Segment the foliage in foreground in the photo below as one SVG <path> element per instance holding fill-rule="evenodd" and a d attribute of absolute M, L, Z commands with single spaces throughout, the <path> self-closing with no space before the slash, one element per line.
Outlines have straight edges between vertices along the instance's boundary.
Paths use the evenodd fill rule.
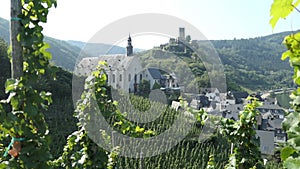
<path fill-rule="evenodd" d="M 102 121 L 98 118 L 104 116 L 108 119 L 106 120 L 112 119 L 121 133 L 136 137 L 141 136 L 145 137 L 150 136 L 154 133 L 150 130 L 145 130 L 125 119 L 124 117 L 116 107 L 117 103 L 112 101 L 108 95 L 106 80 L 106 75 L 102 64 L 97 67 L 90 77 L 86 79 L 85 87 L 80 100 L 78 101 L 74 116 L 79 120 L 78 127 L 78 131 L 73 132 L 72 134 L 68 136 L 67 143 L 65 147 L 62 156 L 55 160 L 52 164 L 57 167 L 72 168 L 111 168 L 115 165 L 114 160 L 117 152 L 105 150 L 93 141 L 99 137 L 99 132 L 103 131 L 101 137 L 105 142 L 107 147 L 112 150 L 118 148 L 112 146 L 111 137 L 104 130 L 103 126 L 97 124 Z"/>
<path fill-rule="evenodd" d="M 297 90 L 293 91 L 290 97 L 292 98 L 291 106 L 294 110 L 294 112 L 289 112 L 285 118 L 283 122 L 283 129 L 287 132 L 288 136 L 288 140 L 286 145 L 281 151 L 281 158 L 284 162 L 284 167 L 291 169 L 296 169 L 300 168 L 300 86 L 299 88 L 300 82 L 300 32 L 293 34 L 285 37 L 284 42 L 288 50 L 282 54 L 282 60 L 289 58 L 290 65 L 294 68 L 294 73 L 293 78 L 294 82 L 297 86 Z M 296 7 L 300 4 L 300 0 L 274 0 L 271 8 L 270 13 L 272 17 L 270 23 L 272 26 L 274 28 L 279 19 L 287 17 L 295 8 L 299 13 L 299 11 Z"/>
<path fill-rule="evenodd" d="M 287 145 L 282 149 L 281 154 L 281 158 L 284 162 L 284 166 L 287 168 L 299 168 L 300 166 L 300 110 L 300 88 L 298 87 L 291 95 L 293 112 L 288 113 L 283 122 L 283 130 L 287 131 L 288 137 Z M 299 61 L 300 55 L 300 33 L 298 33 L 294 35 L 287 36 L 284 41 L 288 49 L 289 50 L 282 54 L 282 59 L 290 58 L 290 62 L 294 69 L 294 74 L 293 78 L 295 83 L 299 86 L 300 84 L 300 59 Z"/>
<path fill-rule="evenodd" d="M 51 93 L 44 91 L 38 89 L 39 79 L 47 72 L 51 72 L 49 61 L 52 55 L 45 50 L 50 46 L 43 42 L 42 26 L 39 23 L 46 23 L 49 10 L 53 5 L 56 6 L 56 0 L 45 0 L 43 5 L 40 1 L 34 0 L 29 1 L 20 1 L 23 10 L 16 20 L 12 20 L 12 22 L 19 22 L 21 25 L 20 31 L 17 37 L 22 46 L 22 52 L 18 55 L 22 55 L 23 69 L 23 75 L 14 79 L 7 79 L 5 86 L 5 92 L 9 95 L 7 99 L 1 101 L 0 110 L 0 139 L 2 144 L 0 144 L 0 152 L 4 154 L 4 155 L 0 157 L 0 168 L 50 168 L 48 161 L 52 158 L 49 149 L 49 131 L 42 112 L 47 109 L 49 104 L 52 102 Z M 11 137 L 11 142 L 9 143 L 3 138 L 8 138 Z"/>
<path fill-rule="evenodd" d="M 258 139 L 254 138 L 256 133 L 254 127 L 257 126 L 256 118 L 260 112 L 256 108 L 262 104 L 258 102 L 256 98 L 249 97 L 248 99 L 250 102 L 245 106 L 243 111 L 239 115 L 239 120 L 235 121 L 231 119 L 224 119 L 222 122 L 221 133 L 225 135 L 229 140 L 232 144 L 233 148 L 233 155 L 232 153 L 229 159 L 229 162 L 225 168 L 231 169 L 236 168 L 264 168 L 259 148 L 259 144 Z"/>

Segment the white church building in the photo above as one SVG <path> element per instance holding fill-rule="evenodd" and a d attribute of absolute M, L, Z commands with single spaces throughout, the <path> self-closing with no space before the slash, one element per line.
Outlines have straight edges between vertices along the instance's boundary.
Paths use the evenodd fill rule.
<path fill-rule="evenodd" d="M 81 76 L 88 76 L 91 72 L 95 70 L 99 61 L 105 61 L 109 65 L 104 69 L 107 75 L 108 81 L 108 85 L 109 85 L 116 89 L 122 89 L 130 93 L 138 91 L 138 84 L 143 80 L 143 76 L 144 72 L 140 61 L 137 57 L 133 56 L 133 47 L 131 43 L 131 37 L 129 36 L 128 40 L 127 51 L 126 55 L 119 54 L 113 55 L 102 55 L 98 57 L 91 57 L 83 58 L 77 65 L 75 70 L 75 74 Z"/>
<path fill-rule="evenodd" d="M 140 83 L 144 80 L 150 81 L 150 90 L 156 82 L 164 87 L 168 86 L 172 83 L 172 86 L 175 87 L 174 80 L 169 82 L 166 78 L 166 76 L 161 74 L 160 70 L 156 68 L 150 68 L 146 69 L 142 67 L 140 60 L 135 56 L 133 54 L 133 49 L 131 37 L 129 35 L 128 39 L 128 43 L 126 48 L 127 50 L 126 55 L 119 54 L 115 55 L 102 55 L 98 57 L 90 57 L 84 58 L 76 65 L 75 70 L 75 74 L 79 76 L 87 76 L 91 74 L 91 72 L 95 70 L 99 61 L 104 61 L 109 65 L 104 69 L 107 75 L 108 85 L 109 85 L 116 89 L 121 89 L 127 92 L 131 93 L 135 93 L 139 91 L 138 87 Z M 166 84 L 166 83 L 170 83 L 170 84 Z M 178 85 L 175 86 L 178 87 Z"/>

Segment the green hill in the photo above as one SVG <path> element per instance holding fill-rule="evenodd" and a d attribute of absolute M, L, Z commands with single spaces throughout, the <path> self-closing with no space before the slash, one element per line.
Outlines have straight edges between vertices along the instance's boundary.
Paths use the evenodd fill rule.
<path fill-rule="evenodd" d="M 281 55 L 286 49 L 282 42 L 285 36 L 293 32 L 283 32 L 276 34 L 249 39 L 229 40 L 225 40 L 199 41 L 195 44 L 192 43 L 191 47 L 202 51 L 204 54 L 208 51 L 202 46 L 210 43 L 214 47 L 218 54 L 224 67 L 227 81 L 228 90 L 248 90 L 253 91 L 271 89 L 286 87 L 293 87 L 292 76 L 293 71 L 288 62 L 288 61 L 281 61 Z M 191 83 L 197 84 L 201 87 L 209 87 L 210 84 L 206 69 L 200 59 L 196 59 L 197 55 L 192 51 L 184 53 L 180 52 L 181 48 L 180 46 L 165 44 L 164 49 L 156 48 L 149 51 L 142 52 L 138 54 L 145 66 L 161 65 L 163 67 L 171 67 L 176 62 L 177 67 L 184 67 L 179 62 L 168 60 L 174 54 L 186 62 L 193 73 L 197 77 Z M 183 79 L 186 76 L 182 75 Z"/>
<path fill-rule="evenodd" d="M 8 30 L 9 26 L 9 22 L 6 20 L 0 17 L 0 38 L 7 42 L 9 42 L 10 37 L 9 36 L 9 28 Z"/>
<path fill-rule="evenodd" d="M 52 47 L 48 49 L 52 54 L 52 61 L 53 61 L 55 65 L 59 66 L 71 71 L 74 67 L 76 60 L 77 57 L 81 50 L 81 49 L 68 43 L 65 41 L 63 41 L 48 37 L 45 37 L 45 42 L 49 43 Z M 10 39 L 9 34 L 9 23 L 6 19 L 0 18 L 0 38 L 5 40 L 6 43 L 9 43 Z"/>
<path fill-rule="evenodd" d="M 230 90 L 239 90 L 242 88 L 252 90 L 262 90 L 293 86 L 291 75 L 292 75 L 292 70 L 287 61 L 280 61 L 281 54 L 285 49 L 284 45 L 282 45 L 283 38 L 293 32 L 284 32 L 276 34 L 254 38 L 247 39 L 223 40 L 214 40 L 210 41 L 215 48 L 220 57 L 225 69 L 225 72 Z M 52 46 L 49 50 L 52 54 L 54 64 L 72 72 L 77 58 L 80 53 L 85 47 L 84 56 L 97 56 L 101 54 L 110 54 L 125 53 L 125 48 L 104 44 L 86 44 L 85 42 L 75 41 L 65 41 L 47 37 L 44 40 Z M 187 62 L 192 71 L 196 75 L 196 79 L 190 83 L 197 83 L 203 87 L 209 87 L 209 80 L 203 64 L 195 60 L 192 53 L 180 55 L 186 63 Z M 156 65 L 160 61 L 153 56 L 153 51 L 159 51 L 156 49 L 146 51 L 142 51 L 137 54 L 142 60 L 146 60 L 144 64 L 151 65 Z M 0 38 L 4 39 L 8 44 L 9 41 L 9 31 L 8 33 L 9 23 L 7 20 L 0 18 Z M 142 50 L 136 49 L 137 52 Z"/>
<path fill-rule="evenodd" d="M 248 39 L 232 40 L 227 40 L 211 41 L 215 47 L 224 65 L 227 78 L 239 85 L 252 90 L 263 89 L 270 89 L 286 87 L 292 87 L 293 85 L 291 76 L 292 76 L 293 71 L 290 66 L 288 61 L 281 61 L 281 55 L 286 49 L 282 42 L 285 36 L 293 32 L 285 32 L 276 34 L 262 37 Z"/>

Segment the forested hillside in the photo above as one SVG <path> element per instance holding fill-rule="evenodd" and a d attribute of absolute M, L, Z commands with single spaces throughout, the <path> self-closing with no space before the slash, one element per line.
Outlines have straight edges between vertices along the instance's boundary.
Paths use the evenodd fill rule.
<path fill-rule="evenodd" d="M 280 57 L 285 48 L 282 44 L 283 38 L 292 32 L 284 32 L 282 33 L 249 39 L 221 40 L 213 40 L 211 42 L 217 51 L 225 68 L 229 90 L 240 90 L 244 89 L 255 90 L 261 90 L 288 87 L 292 87 L 291 75 L 293 72 L 287 61 L 281 61 Z M 76 60 L 82 49 L 87 44 L 79 41 L 63 41 L 48 37 L 44 40 L 52 46 L 48 49 L 52 54 L 54 64 L 70 71 L 73 70 Z M 195 61 L 192 55 L 184 57 L 184 60 L 188 64 L 192 71 L 196 76 L 195 80 L 191 82 L 191 86 L 197 82 L 201 87 L 209 87 L 209 78 L 203 64 Z M 107 53 L 111 54 L 124 53 L 125 49 L 121 47 L 104 44 L 90 44 L 84 52 L 86 56 L 96 56 Z M 143 60 L 147 59 L 146 61 L 148 65 L 152 64 L 155 65 L 160 61 L 153 57 L 153 49 L 136 54 Z M 0 37 L 8 43 L 9 38 L 8 25 L 8 21 L 4 19 L 0 18 Z"/>
<path fill-rule="evenodd" d="M 277 34 L 261 37 L 248 39 L 232 40 L 221 40 L 211 41 L 215 47 L 225 67 L 227 78 L 239 85 L 253 90 L 260 89 L 280 88 L 285 87 L 292 87 L 293 83 L 291 77 L 293 71 L 288 62 L 289 61 L 282 61 L 281 56 L 282 52 L 286 50 L 282 42 L 285 36 L 293 32 L 285 32 Z"/>
<path fill-rule="evenodd" d="M 249 90 L 254 91 L 281 88 L 293 87 L 291 75 L 292 75 L 293 71 L 288 61 L 281 61 L 281 55 L 285 48 L 282 43 L 283 38 L 292 32 L 284 32 L 282 33 L 267 36 L 248 39 L 230 40 L 216 40 L 210 41 L 213 46 L 216 50 L 224 66 L 227 82 L 228 90 Z M 201 87 L 209 87 L 209 78 L 205 67 L 201 60 L 202 59 L 196 59 L 196 54 L 192 51 L 185 53 L 175 53 L 175 56 L 180 58 L 187 63 L 190 69 L 196 77 L 191 83 L 196 83 Z M 168 44 L 167 46 L 167 51 L 156 48 L 152 50 L 143 52 L 137 54 L 141 59 L 144 65 L 150 66 L 157 65 L 161 65 L 161 67 L 167 67 L 175 61 L 168 60 L 173 54 L 168 51 Z M 210 42 L 198 41 L 199 44 L 206 44 Z M 180 62 L 176 63 L 179 68 L 183 66 Z M 199 45 L 192 46 L 199 49 Z"/>

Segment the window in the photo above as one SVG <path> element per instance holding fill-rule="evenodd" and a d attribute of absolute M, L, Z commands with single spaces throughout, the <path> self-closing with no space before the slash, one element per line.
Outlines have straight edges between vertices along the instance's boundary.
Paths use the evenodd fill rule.
<path fill-rule="evenodd" d="M 265 151 L 269 151 L 269 146 L 263 146 L 263 150 Z"/>
<path fill-rule="evenodd" d="M 277 138 L 276 136 L 277 140 L 285 140 L 285 137 L 283 136 L 277 136 Z"/>
<path fill-rule="evenodd" d="M 119 81 L 122 81 L 122 75 L 120 73 L 119 77 Z"/>
<path fill-rule="evenodd" d="M 115 75 L 114 73 L 112 78 L 114 79 L 112 79 L 114 84 L 115 82 Z"/>
<path fill-rule="evenodd" d="M 130 83 L 131 79 L 131 74 L 129 74 L 128 76 L 128 80 Z"/>
<path fill-rule="evenodd" d="M 140 81 L 142 81 L 142 74 L 140 74 Z"/>
<path fill-rule="evenodd" d="M 105 73 L 106 77 L 106 81 L 108 84 L 108 74 Z"/>

